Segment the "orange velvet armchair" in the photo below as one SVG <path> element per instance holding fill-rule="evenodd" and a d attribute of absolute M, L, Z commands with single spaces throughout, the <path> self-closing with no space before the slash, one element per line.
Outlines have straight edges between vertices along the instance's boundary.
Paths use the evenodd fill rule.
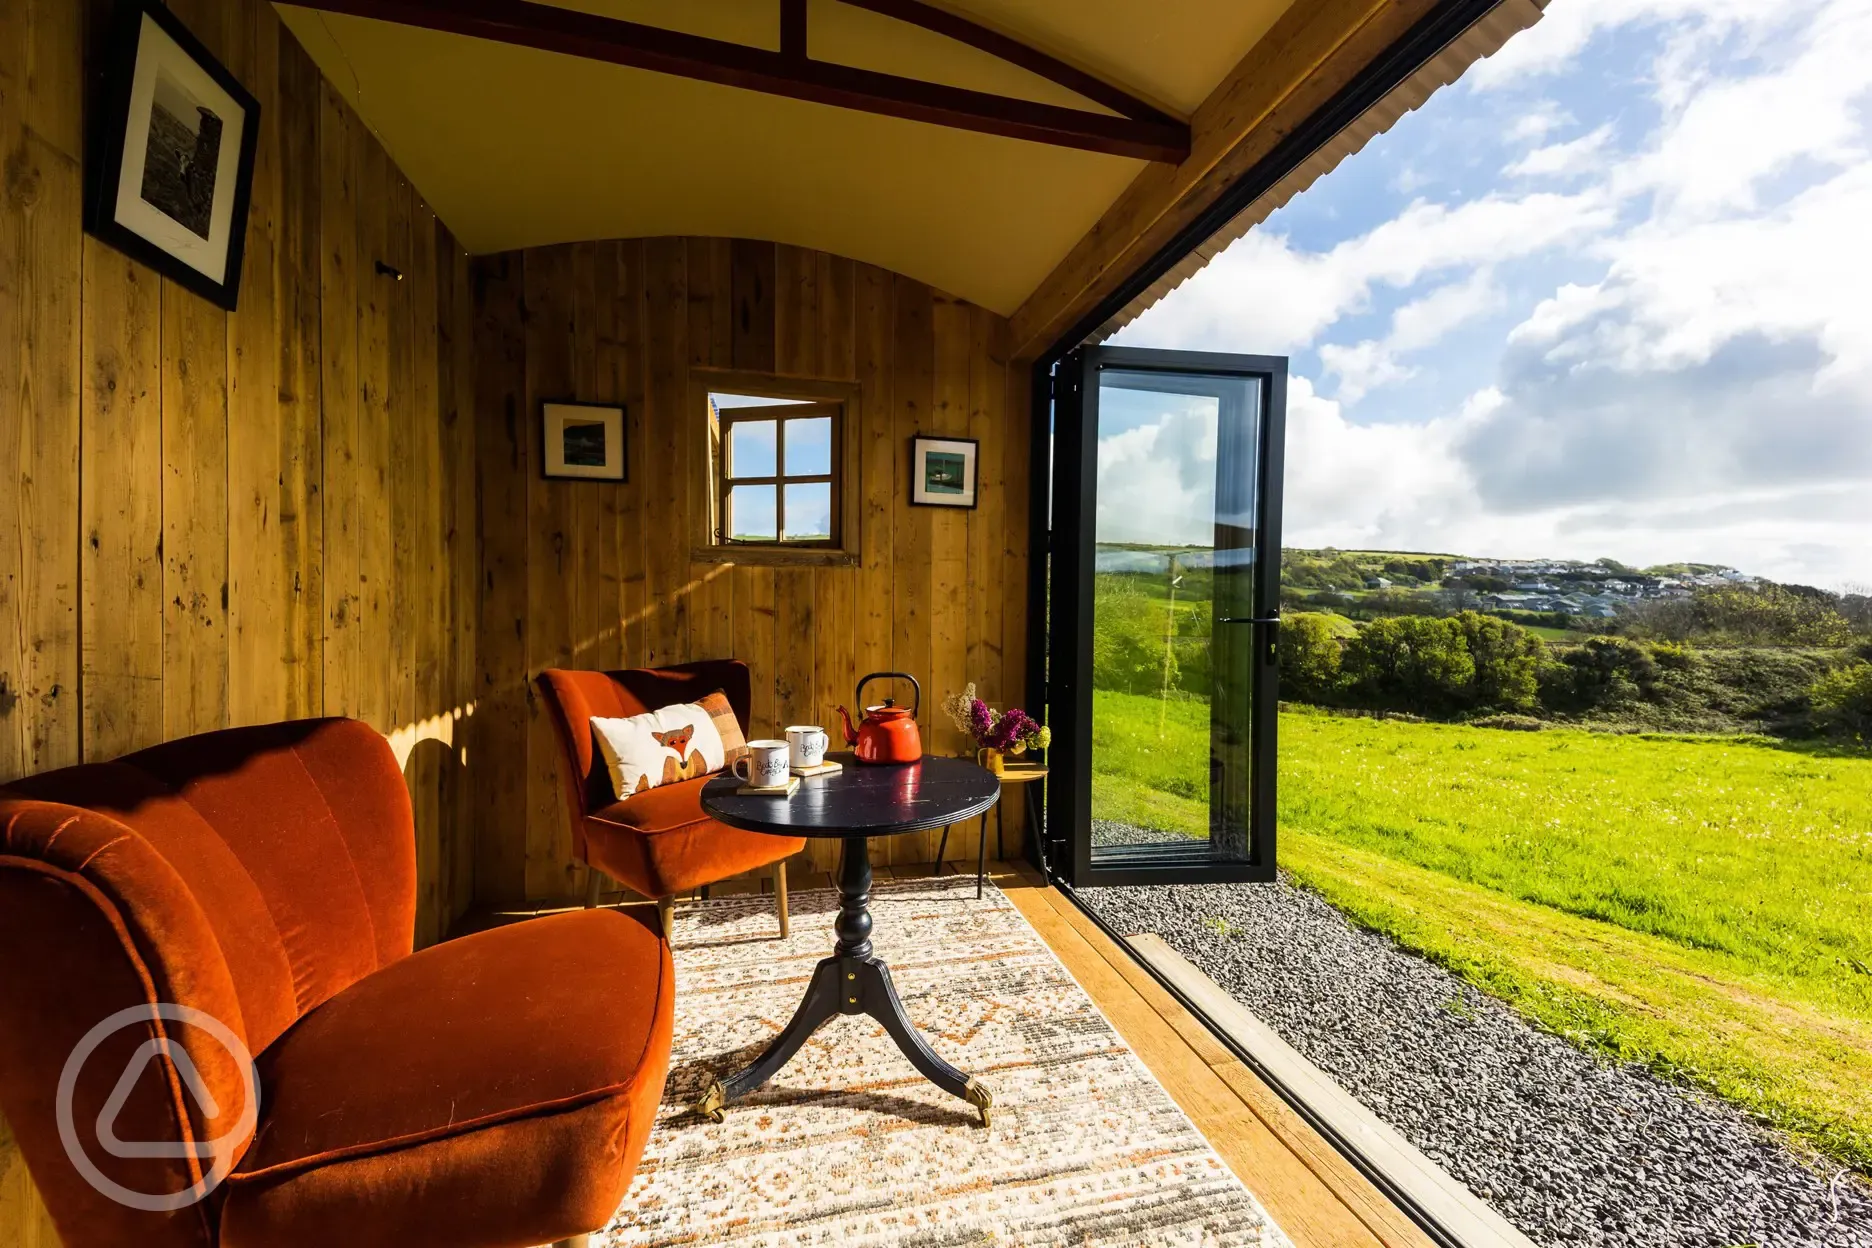
<path fill-rule="evenodd" d="M 775 866 L 775 902 L 781 937 L 788 934 L 785 859 L 804 849 L 805 840 L 744 831 L 715 822 L 702 811 L 699 798 L 707 777 L 654 788 L 619 801 L 588 726 L 592 717 L 629 717 L 675 703 L 691 702 L 722 690 L 745 734 L 750 720 L 751 686 L 748 666 L 736 660 L 715 660 L 662 668 L 610 671 L 546 669 L 539 677 L 540 690 L 556 721 L 563 750 L 561 771 L 571 818 L 575 856 L 592 868 L 586 906 L 595 906 L 602 883 L 600 872 L 657 901 L 666 937 L 671 931 L 673 895 L 768 865 Z"/>
<path fill-rule="evenodd" d="M 412 953 L 417 871 L 410 800 L 389 743 L 366 724 L 334 718 L 229 730 L 171 742 L 115 761 L 47 773 L 0 789 L 0 1104 L 65 1244 L 176 1248 L 312 1248 L 446 1244 L 454 1248 L 517 1248 L 578 1238 L 603 1226 L 624 1197 L 662 1093 L 672 1044 L 673 974 L 668 945 L 652 927 L 616 911 L 582 911 L 506 926 Z M 137 1207 L 121 1195 L 158 1196 L 206 1191 L 170 1211 Z M 101 1040 L 80 1063 L 70 1056 L 102 1027 Z"/>

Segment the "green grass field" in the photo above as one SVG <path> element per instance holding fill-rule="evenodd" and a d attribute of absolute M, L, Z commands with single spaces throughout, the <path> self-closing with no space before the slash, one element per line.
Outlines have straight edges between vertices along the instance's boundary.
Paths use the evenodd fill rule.
<path fill-rule="evenodd" d="M 1355 919 L 1443 965 L 1575 1042 L 1718 1093 L 1862 1171 L 1872 1172 L 1872 758 L 1812 754 L 1760 740 L 1506 731 L 1294 712 L 1281 715 L 1280 864 Z M 1094 816 L 1200 835 L 1207 827 L 1208 706 L 1202 702 L 1170 702 L 1162 737 L 1155 698 L 1095 693 Z"/>

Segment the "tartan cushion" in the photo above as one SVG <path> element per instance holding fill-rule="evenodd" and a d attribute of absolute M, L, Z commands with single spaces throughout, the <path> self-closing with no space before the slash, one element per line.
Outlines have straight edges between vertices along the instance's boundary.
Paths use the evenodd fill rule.
<path fill-rule="evenodd" d="M 723 747 L 724 759 L 723 768 L 731 767 L 738 759 L 747 755 L 748 751 L 745 737 L 725 694 L 719 689 L 701 699 L 695 704 L 712 718 Z"/>

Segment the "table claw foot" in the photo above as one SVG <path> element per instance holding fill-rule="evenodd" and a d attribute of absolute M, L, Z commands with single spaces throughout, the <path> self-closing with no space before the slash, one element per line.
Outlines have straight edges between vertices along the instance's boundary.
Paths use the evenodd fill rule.
<path fill-rule="evenodd" d="M 980 1124 L 984 1129 L 991 1127 L 993 1096 L 990 1090 L 978 1080 L 970 1078 L 965 1088 L 964 1096 L 967 1101 L 976 1107 L 979 1114 Z"/>
<path fill-rule="evenodd" d="M 702 1096 L 694 1105 L 694 1113 L 718 1125 L 725 1120 L 725 1107 L 727 1096 L 725 1086 L 719 1078 L 710 1081 Z"/>

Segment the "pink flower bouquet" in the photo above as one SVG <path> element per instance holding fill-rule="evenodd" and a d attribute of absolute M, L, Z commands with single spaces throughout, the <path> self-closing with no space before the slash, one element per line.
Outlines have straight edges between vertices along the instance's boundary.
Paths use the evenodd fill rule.
<path fill-rule="evenodd" d="M 1051 733 L 1049 728 L 1035 720 L 1019 707 L 998 714 L 976 695 L 976 687 L 971 681 L 962 692 L 943 700 L 942 707 L 958 729 L 967 734 L 982 748 L 1018 755 L 1030 748 L 1045 749 L 1050 745 Z"/>

